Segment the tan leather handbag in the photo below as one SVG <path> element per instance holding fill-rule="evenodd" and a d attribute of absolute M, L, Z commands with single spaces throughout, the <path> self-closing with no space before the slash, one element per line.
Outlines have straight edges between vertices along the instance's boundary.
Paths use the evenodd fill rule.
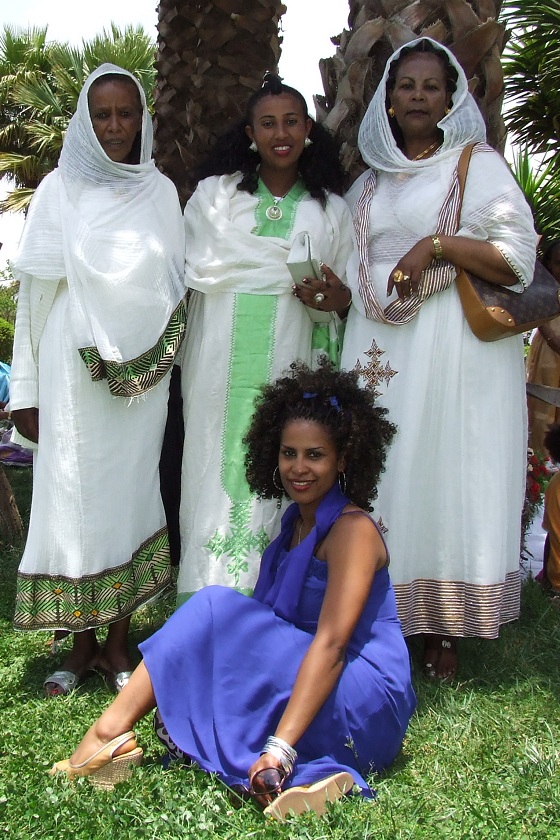
<path fill-rule="evenodd" d="M 560 287 L 554 278 L 537 259 L 532 283 L 522 292 L 512 292 L 508 287 L 488 282 L 458 267 L 456 284 L 465 317 L 474 335 L 482 341 L 494 341 L 528 331 L 560 315 Z M 474 143 L 465 148 L 461 154 L 458 165 L 458 172 L 460 188 L 459 219 L 466 178 L 472 150 Z"/>

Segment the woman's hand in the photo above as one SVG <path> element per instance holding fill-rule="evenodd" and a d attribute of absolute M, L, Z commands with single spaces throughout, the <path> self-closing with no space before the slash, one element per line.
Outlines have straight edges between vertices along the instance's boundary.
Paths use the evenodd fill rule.
<path fill-rule="evenodd" d="M 431 237 L 424 237 L 411 248 L 399 261 L 389 275 L 387 287 L 387 295 L 390 296 L 395 289 L 399 298 L 403 300 L 418 292 L 422 272 L 430 265 L 434 258 L 434 245 Z"/>
<path fill-rule="evenodd" d="M 455 266 L 460 267 L 491 283 L 508 286 L 515 285 L 519 280 L 498 249 L 492 242 L 473 239 L 461 236 L 438 235 L 441 252 L 440 258 Z M 427 236 L 418 241 L 399 261 L 389 276 L 387 288 L 388 297 L 395 288 L 399 297 L 402 301 L 418 291 L 422 273 L 435 258 L 435 246 L 431 236 Z"/>
<path fill-rule="evenodd" d="M 338 276 L 326 265 L 322 263 L 321 268 L 324 279 L 306 278 L 303 286 L 296 285 L 292 287 L 293 294 L 305 305 L 316 310 L 328 312 L 336 311 L 341 318 L 345 317 L 351 301 L 351 293 L 349 288 L 343 284 Z M 321 299 L 315 297 L 323 295 Z"/>
<path fill-rule="evenodd" d="M 279 760 L 274 756 L 269 753 L 263 753 L 253 764 L 249 770 L 248 777 L 251 788 L 255 793 L 262 789 L 263 793 L 254 797 L 264 808 L 273 801 L 273 795 L 266 792 L 268 786 L 264 784 L 263 775 L 261 771 L 269 769 L 278 770 L 283 778 L 284 774 Z M 257 774 L 260 774 L 256 779 Z M 279 793 L 280 789 L 276 792 Z"/>
<path fill-rule="evenodd" d="M 11 412 L 11 418 L 20 435 L 33 442 L 38 444 L 39 428 L 39 409 L 35 407 L 20 409 Z"/>

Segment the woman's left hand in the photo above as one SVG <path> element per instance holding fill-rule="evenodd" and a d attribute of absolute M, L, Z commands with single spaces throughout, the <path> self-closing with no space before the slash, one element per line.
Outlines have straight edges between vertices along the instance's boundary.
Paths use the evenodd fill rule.
<path fill-rule="evenodd" d="M 322 263 L 321 268 L 324 279 L 306 278 L 303 286 L 296 285 L 292 286 L 292 292 L 304 305 L 317 310 L 329 312 L 337 312 L 340 317 L 344 317 L 351 301 L 351 293 L 349 288 L 343 284 L 339 277 L 326 265 Z"/>
<path fill-rule="evenodd" d="M 259 784 L 259 779 L 255 779 L 255 776 L 264 770 L 269 769 L 278 770 L 283 778 L 284 776 L 281 765 L 278 759 L 269 753 L 263 753 L 253 764 L 249 770 L 248 777 L 251 788 L 256 792 L 260 789 Z M 254 796 L 255 800 L 265 807 L 273 801 L 274 796 L 270 793 L 263 792 L 262 794 Z M 279 794 L 280 788 L 277 792 Z"/>
<path fill-rule="evenodd" d="M 434 258 L 434 246 L 431 237 L 424 237 L 415 244 L 399 261 L 389 275 L 387 289 L 388 297 L 395 289 L 401 301 L 418 292 L 423 271 L 430 265 Z"/>

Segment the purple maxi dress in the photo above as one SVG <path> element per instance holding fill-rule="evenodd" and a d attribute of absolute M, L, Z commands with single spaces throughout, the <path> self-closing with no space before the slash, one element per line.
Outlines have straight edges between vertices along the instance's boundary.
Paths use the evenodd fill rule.
<path fill-rule="evenodd" d="M 253 599 L 221 586 L 208 586 L 194 595 L 172 615 L 163 627 L 139 647 L 151 679 L 161 719 L 173 743 L 205 771 L 216 773 L 227 786 L 248 785 L 247 771 L 258 756 L 268 735 L 274 732 L 289 699 L 299 667 L 315 633 L 327 582 L 327 565 L 311 554 L 348 502 L 335 485 L 316 511 L 316 526 L 298 547 L 287 551 L 299 511 L 295 503 L 285 512 L 279 537 L 265 551 Z M 293 773 L 282 787 L 313 783 L 335 772 L 349 771 L 364 796 L 372 796 L 366 780 L 367 773 L 382 770 L 395 759 L 416 704 L 410 676 L 409 656 L 397 616 L 393 591 L 386 566 L 376 573 L 369 597 L 350 641 L 340 677 L 310 726 L 295 746 L 298 756 Z"/>

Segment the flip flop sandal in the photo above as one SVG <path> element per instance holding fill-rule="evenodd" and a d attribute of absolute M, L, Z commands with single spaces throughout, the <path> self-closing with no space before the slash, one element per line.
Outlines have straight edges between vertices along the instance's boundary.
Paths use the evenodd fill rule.
<path fill-rule="evenodd" d="M 309 786 L 294 786 L 284 791 L 269 805 L 264 810 L 264 815 L 283 821 L 289 813 L 299 814 L 309 811 L 313 811 L 319 816 L 325 813 L 329 802 L 333 802 L 352 790 L 355 781 L 349 772 L 341 772 L 325 778 Z"/>

